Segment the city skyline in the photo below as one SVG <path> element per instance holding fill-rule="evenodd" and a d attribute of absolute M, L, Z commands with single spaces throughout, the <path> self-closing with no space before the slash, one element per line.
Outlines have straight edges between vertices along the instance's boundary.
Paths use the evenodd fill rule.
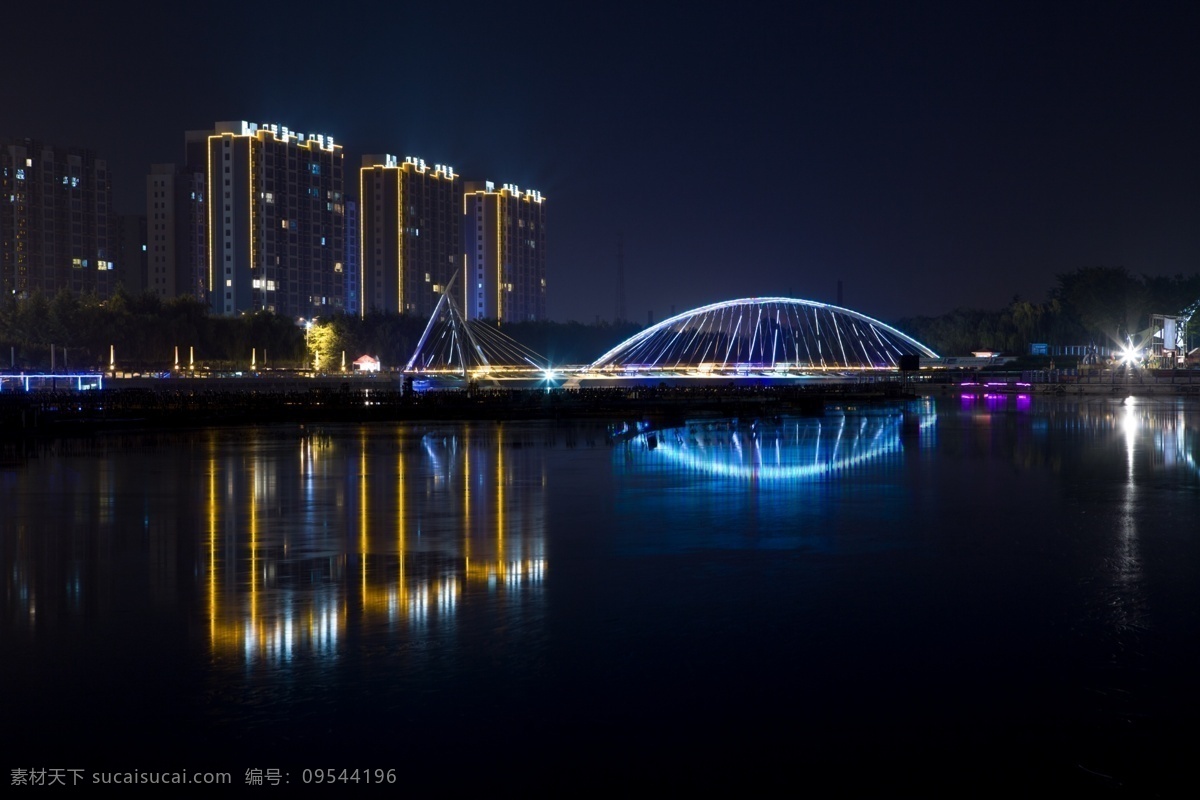
<path fill-rule="evenodd" d="M 248 8 L 233 27 L 196 9 L 139 9 L 119 2 L 109 9 L 81 9 L 64 22 L 53 53 L 40 49 L 38 18 L 16 9 L 9 73 L 0 90 L 1 134 L 91 149 L 110 163 L 116 211 L 139 210 L 150 164 L 181 161 L 180 133 L 223 119 L 273 120 L 334 135 L 353 165 L 363 153 L 394 152 L 452 165 L 467 180 L 495 178 L 542 191 L 555 204 L 547 257 L 548 317 L 558 320 L 612 319 L 616 310 L 617 245 L 624 247 L 628 317 L 637 322 L 733 297 L 780 295 L 832 302 L 842 280 L 845 305 L 883 319 L 1005 304 L 1014 294 L 1039 301 L 1059 273 L 1086 266 L 1121 266 L 1136 274 L 1190 274 L 1200 267 L 1200 158 L 1194 146 L 1197 55 L 1189 40 L 1198 12 L 1180 3 L 1150 8 L 923 4 L 916 6 L 813 4 L 777 14 L 615 6 L 579 12 L 534 5 L 516 16 L 472 5 L 448 11 L 349 3 L 342 26 Z M 399 22 L 426 33 L 388 47 Z"/>

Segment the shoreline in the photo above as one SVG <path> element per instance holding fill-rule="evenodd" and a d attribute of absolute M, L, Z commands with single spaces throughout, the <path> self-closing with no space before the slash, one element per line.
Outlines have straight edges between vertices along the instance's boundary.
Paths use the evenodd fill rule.
<path fill-rule="evenodd" d="M 868 390 L 861 386 L 781 387 L 661 387 L 565 389 L 489 389 L 443 390 L 418 393 L 376 388 L 311 388 L 301 391 L 283 387 L 207 389 L 111 389 L 80 391 L 47 391 L 0 395 L 0 440 L 15 440 L 150 429 L 177 429 L 283 423 L 292 424 L 474 421 L 684 419 L 691 417 L 747 417 L 824 414 L 826 401 L 867 402 L 915 398 L 895 384 L 882 384 Z"/>
<path fill-rule="evenodd" d="M 47 390 L 0 393 L 0 440 L 10 441 L 96 434 L 111 431 L 162 430 L 286 423 L 290 424 L 478 421 L 684 419 L 692 417 L 759 417 L 824 414 L 827 403 L 877 403 L 928 397 L 1021 395 L 1047 397 L 1151 397 L 1177 399 L 1200 397 L 1200 381 L 1146 377 L 1140 381 L 1024 383 L 998 381 L 957 383 L 924 381 L 795 385 L 682 385 L 518 389 L 476 388 L 404 393 L 389 382 L 367 386 L 356 382 L 315 386 L 289 381 L 204 382 L 203 386 L 162 385 L 82 390 Z"/>

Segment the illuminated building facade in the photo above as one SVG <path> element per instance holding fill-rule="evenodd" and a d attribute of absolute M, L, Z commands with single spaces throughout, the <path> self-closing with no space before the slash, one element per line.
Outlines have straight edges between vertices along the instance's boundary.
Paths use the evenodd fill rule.
<path fill-rule="evenodd" d="M 212 131 L 191 131 L 187 135 L 188 170 L 202 170 L 207 177 L 207 270 L 205 284 L 214 313 L 227 314 L 266 310 L 296 318 L 314 318 L 343 310 L 345 288 L 344 153 L 330 136 L 298 133 L 278 125 L 235 121 L 216 123 Z"/>
<path fill-rule="evenodd" d="M 407 157 L 402 161 L 391 155 L 368 155 L 363 157 L 358 204 L 361 233 L 359 270 L 360 315 L 372 310 L 415 314 L 425 317 L 431 314 L 444 288 L 462 264 L 460 228 L 461 216 L 462 184 L 452 167 L 440 164 L 429 167 L 422 159 Z"/>
<path fill-rule="evenodd" d="M 464 283 L 464 314 L 469 319 L 487 319 L 502 322 L 546 320 L 546 239 L 545 202 L 540 192 L 520 189 L 513 184 L 504 184 L 498 191 L 492 182 L 473 182 L 466 185 L 463 204 L 463 242 L 467 279 Z"/>
<path fill-rule="evenodd" d="M 180 170 L 175 164 L 153 164 L 147 179 L 147 234 L 146 271 L 143 288 L 165 299 L 188 294 L 202 300 L 207 299 L 207 213 L 205 205 L 205 175 L 203 171 Z"/>
<path fill-rule="evenodd" d="M 106 298 L 115 286 L 114 269 L 116 235 L 110 178 L 106 162 L 87 149 L 57 147 L 30 139 L 0 140 L 0 291 L 22 297 L 36 291 L 51 295 L 65 288 L 76 293 L 91 292 Z"/>

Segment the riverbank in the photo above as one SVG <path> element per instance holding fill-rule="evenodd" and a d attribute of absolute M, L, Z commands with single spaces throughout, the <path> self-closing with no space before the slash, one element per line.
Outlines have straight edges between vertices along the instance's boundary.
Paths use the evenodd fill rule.
<path fill-rule="evenodd" d="M 243 388 L 176 389 L 172 388 L 10 393 L 0 397 L 0 437 L 54 436 L 146 428 L 181 428 L 217 425 L 338 423 L 461 420 L 514 420 L 591 418 L 680 420 L 692 417 L 748 417 L 821 414 L 827 402 L 872 402 L 910 397 L 897 382 L 866 385 L 653 387 L 561 389 L 478 389 L 420 392 L 355 387 L 295 389 L 286 386 Z"/>

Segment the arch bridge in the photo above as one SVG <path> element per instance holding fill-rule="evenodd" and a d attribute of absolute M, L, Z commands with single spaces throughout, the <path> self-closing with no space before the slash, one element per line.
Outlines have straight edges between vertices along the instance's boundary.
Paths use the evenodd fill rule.
<path fill-rule="evenodd" d="M 732 300 L 703 306 L 670 318 L 644 330 L 605 353 L 585 368 L 584 375 L 625 374 L 663 374 L 716 377 L 752 375 L 777 376 L 855 372 L 898 369 L 903 356 L 938 358 L 930 348 L 885 323 L 849 309 L 808 300 L 777 297 Z"/>
<path fill-rule="evenodd" d="M 814 301 L 782 297 L 747 298 L 710 304 L 674 316 L 635 334 L 584 367 L 555 366 L 484 322 L 464 320 L 447 289 L 405 370 L 411 373 L 451 372 L 467 377 L 508 375 L 544 378 L 555 373 L 574 372 L 571 383 L 587 378 L 734 377 L 786 378 L 832 376 L 899 369 L 903 357 L 938 358 L 930 348 L 887 324 L 850 309 Z"/>

